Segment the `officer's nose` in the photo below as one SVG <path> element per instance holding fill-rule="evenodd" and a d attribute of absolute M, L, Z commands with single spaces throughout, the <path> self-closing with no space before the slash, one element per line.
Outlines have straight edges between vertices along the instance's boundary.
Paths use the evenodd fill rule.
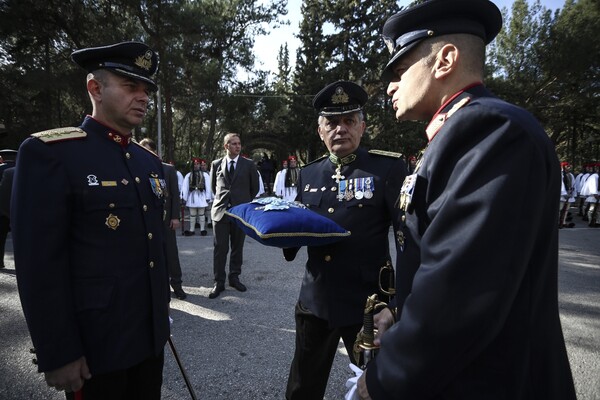
<path fill-rule="evenodd" d="M 336 128 L 336 132 L 334 132 L 338 135 L 341 135 L 346 133 L 348 131 L 347 126 L 343 121 L 340 121 Z"/>
<path fill-rule="evenodd" d="M 398 82 L 390 81 L 387 87 L 387 88 L 386 92 L 389 97 L 392 97 L 395 92 L 397 91 L 398 87 Z"/>
<path fill-rule="evenodd" d="M 142 103 L 143 103 L 147 108 L 150 102 L 150 98 L 149 94 L 145 91 L 143 91 L 138 95 L 138 100 Z"/>

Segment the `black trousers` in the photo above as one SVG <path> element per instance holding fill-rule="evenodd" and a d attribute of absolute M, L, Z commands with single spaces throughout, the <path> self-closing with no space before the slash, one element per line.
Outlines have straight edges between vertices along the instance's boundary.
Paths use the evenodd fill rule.
<path fill-rule="evenodd" d="M 214 239 L 213 265 L 214 275 L 214 281 L 217 283 L 225 283 L 226 275 L 225 267 L 230 243 L 231 245 L 231 252 L 229 260 L 229 282 L 239 279 L 240 274 L 243 261 L 243 248 L 246 235 L 231 218 L 224 217 L 219 221 L 213 221 Z"/>
<path fill-rule="evenodd" d="M 150 358 L 138 364 L 127 369 L 98 375 L 92 375 L 91 379 L 85 381 L 83 388 L 77 393 L 66 393 L 66 400 L 160 400 L 161 396 L 162 378 L 164 359 L 164 350 L 158 356 Z"/>
<path fill-rule="evenodd" d="M 298 302 L 295 308 L 296 332 L 296 345 L 294 357 L 291 366 L 287 385 L 286 400 L 323 400 L 331 368 L 338 346 L 341 337 L 343 341 L 351 362 L 354 362 L 352 358 L 352 351 L 356 336 L 362 327 L 362 324 L 330 329 L 328 321 L 318 318 Z"/>
<path fill-rule="evenodd" d="M 173 290 L 181 289 L 182 285 L 182 272 L 180 264 L 178 248 L 176 238 L 176 232 L 168 226 L 165 226 L 166 255 L 167 265 L 170 280 L 170 284 Z"/>

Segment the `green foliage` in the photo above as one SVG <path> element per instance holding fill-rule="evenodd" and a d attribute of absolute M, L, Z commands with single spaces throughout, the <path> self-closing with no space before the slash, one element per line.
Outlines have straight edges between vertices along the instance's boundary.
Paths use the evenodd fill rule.
<path fill-rule="evenodd" d="M 368 133 L 363 140 L 363 144 L 370 146 L 375 145 L 387 149 L 398 144 L 393 136 L 391 127 L 396 124 L 383 112 L 389 105 L 383 85 L 379 78 L 381 69 L 388 60 L 388 54 L 383 52 L 384 46 L 380 36 L 381 26 L 384 20 L 399 9 L 395 1 L 359 1 L 351 0 L 327 2 L 304 0 L 302 8 L 303 18 L 298 36 L 301 41 L 301 46 L 298 50 L 296 68 L 294 78 L 294 92 L 307 95 L 295 97 L 292 103 L 292 116 L 298 121 L 292 134 L 296 141 L 300 140 L 306 152 L 306 158 L 310 160 L 319 156 L 326 150 L 316 132 L 316 115 L 311 103 L 313 96 L 326 85 L 338 80 L 351 80 L 363 85 L 369 94 L 370 98 L 366 110 L 368 125 Z M 399 146 L 395 146 L 393 150 L 402 151 Z"/>
<path fill-rule="evenodd" d="M 599 101 L 598 88 L 600 65 L 600 44 L 592 38 L 600 33 L 600 11 L 595 0 L 567 1 L 562 10 L 553 14 L 537 1 L 530 7 L 524 0 L 518 0 L 513 3 L 511 15 L 504 9 L 505 26 L 491 48 L 488 83 L 498 95 L 527 109 L 536 115 L 556 145 L 559 156 L 576 164 L 600 158 L 600 140 L 598 120 Z"/>
<path fill-rule="evenodd" d="M 263 71 L 255 65 L 253 50 L 255 38 L 270 29 L 286 25 L 286 0 L 259 2 L 251 0 L 50 0 L 43 2 L 31 0 L 2 0 L 0 6 L 0 121 L 9 133 L 0 136 L 0 148 L 15 147 L 32 132 L 60 126 L 77 125 L 91 108 L 84 85 L 86 74 L 71 62 L 70 55 L 74 49 L 131 40 L 145 41 L 161 55 L 157 80 L 160 87 L 144 125 L 136 133 L 136 137 L 149 136 L 156 140 L 160 117 L 163 158 L 185 163 L 193 155 L 211 160 L 222 153 L 222 137 L 226 132 L 235 131 L 241 133 L 245 153 L 269 153 L 279 160 L 295 153 L 303 163 L 320 156 L 325 150 L 316 132 L 317 117 L 311 99 L 325 85 L 339 79 L 357 81 L 370 93 L 366 111 L 368 130 L 363 142 L 368 147 L 415 154 L 425 145 L 424 123 L 395 122 L 386 88 L 378 76 L 390 57 L 380 37 L 383 22 L 399 9 L 397 2 L 390 0 L 303 0 L 300 25 L 290 27 L 302 44 L 296 51 L 296 64 L 291 66 L 288 45 L 283 45 L 277 55 L 278 71 Z M 599 70 L 600 42 L 595 39 L 600 31 L 600 13 L 596 0 L 567 0 L 563 8 L 553 13 L 537 1 L 515 0 L 510 10 L 503 10 L 505 22 L 503 31 L 489 48 L 485 82 L 499 96 L 529 109 L 540 120 L 555 143 L 560 157 L 576 163 L 600 158 L 598 75 Z"/>

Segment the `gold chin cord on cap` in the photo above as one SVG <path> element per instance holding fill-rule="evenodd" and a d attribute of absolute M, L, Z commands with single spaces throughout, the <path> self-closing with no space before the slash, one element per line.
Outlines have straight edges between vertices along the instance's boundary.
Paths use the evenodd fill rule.
<path fill-rule="evenodd" d="M 374 343 L 375 335 L 377 334 L 377 330 L 374 325 L 374 315 L 383 309 L 388 307 L 388 304 L 378 299 L 378 294 L 376 293 L 367 297 L 363 315 L 363 328 L 357 335 L 353 348 L 353 358 L 356 365 L 365 370 L 367 365 L 376 355 L 379 349 Z M 385 265 L 381 267 L 379 277 L 379 292 L 391 300 L 396 292 L 394 285 L 395 281 L 394 270 L 390 261 L 387 261 Z M 395 320 L 396 316 L 395 310 L 390 308 Z M 382 288 L 385 282 L 387 289 Z"/>

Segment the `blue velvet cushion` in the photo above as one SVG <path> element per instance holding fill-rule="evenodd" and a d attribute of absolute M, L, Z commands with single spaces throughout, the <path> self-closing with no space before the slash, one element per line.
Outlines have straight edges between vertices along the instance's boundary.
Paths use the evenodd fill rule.
<path fill-rule="evenodd" d="M 350 232 L 345 230 L 333 221 L 308 209 L 300 203 L 290 202 L 274 197 L 255 199 L 253 202 L 241 204 L 233 207 L 226 211 L 227 215 L 235 220 L 238 225 L 249 236 L 265 245 L 284 248 L 289 247 L 314 246 L 329 244 L 350 236 Z"/>

